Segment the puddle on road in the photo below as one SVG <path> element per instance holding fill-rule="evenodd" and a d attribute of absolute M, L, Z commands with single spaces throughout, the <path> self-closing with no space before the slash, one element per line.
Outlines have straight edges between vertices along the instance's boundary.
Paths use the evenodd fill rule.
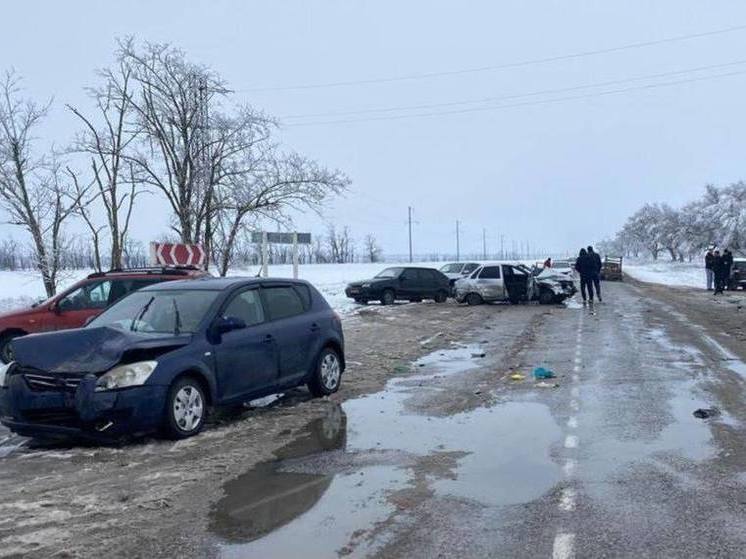
<path fill-rule="evenodd" d="M 400 514 L 391 497 L 399 490 L 412 489 L 415 477 L 425 481 L 436 497 L 460 497 L 492 507 L 525 503 L 540 497 L 561 479 L 561 469 L 550 459 L 550 448 L 561 440 L 562 433 L 546 406 L 531 401 L 504 403 L 444 417 L 415 414 L 407 410 L 406 399 L 423 390 L 418 385 L 436 377 L 461 373 L 480 366 L 479 346 L 462 346 L 429 354 L 415 363 L 412 371 L 423 372 L 391 380 L 383 391 L 346 402 L 339 410 L 344 421 L 330 423 L 346 431 L 343 435 L 319 437 L 318 432 L 325 422 L 311 424 L 305 434 L 279 451 L 275 461 L 260 464 L 245 474 L 224 484 L 225 495 L 211 512 L 210 529 L 222 542 L 221 553 L 224 557 L 327 557 L 342 553 L 366 554 L 386 543 L 385 530 L 370 531 Z M 330 446 L 317 444 L 321 440 L 336 441 Z"/>

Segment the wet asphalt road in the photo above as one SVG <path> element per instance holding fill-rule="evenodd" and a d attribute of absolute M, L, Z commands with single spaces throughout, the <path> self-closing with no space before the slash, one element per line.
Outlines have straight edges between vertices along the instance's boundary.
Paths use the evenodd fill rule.
<path fill-rule="evenodd" d="M 210 526 L 220 555 L 227 557 L 319 557 L 344 556 L 417 557 L 742 557 L 746 551 L 746 468 L 744 386 L 746 366 L 711 334 L 665 303 L 645 296 L 645 290 L 625 284 L 604 284 L 607 299 L 594 307 L 555 308 L 529 313 L 515 309 L 514 333 L 492 329 L 489 322 L 463 343 L 434 353 L 415 363 L 410 374 L 389 382 L 385 391 L 346 401 L 277 453 L 278 460 L 264 463 L 225 485 L 225 496 L 212 508 Z M 530 375 L 534 365 L 552 368 L 559 377 L 539 384 Z M 695 409 L 719 407 L 720 416 L 702 421 L 691 414 Z"/>

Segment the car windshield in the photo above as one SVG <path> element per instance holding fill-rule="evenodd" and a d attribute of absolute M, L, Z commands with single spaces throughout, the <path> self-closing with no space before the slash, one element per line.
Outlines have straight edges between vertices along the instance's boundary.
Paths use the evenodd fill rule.
<path fill-rule="evenodd" d="M 399 276 L 403 269 L 404 268 L 397 267 L 393 268 L 389 268 L 385 269 L 379 273 L 376 277 L 379 278 L 394 278 Z"/>
<path fill-rule="evenodd" d="M 457 263 L 453 263 L 451 264 L 447 264 L 440 268 L 440 271 L 444 273 L 460 273 L 462 268 L 462 264 Z"/>
<path fill-rule="evenodd" d="M 215 290 L 155 290 L 135 292 L 116 303 L 88 324 L 88 328 L 107 326 L 123 330 L 151 333 L 192 333 L 196 331 L 205 314 L 220 293 Z"/>

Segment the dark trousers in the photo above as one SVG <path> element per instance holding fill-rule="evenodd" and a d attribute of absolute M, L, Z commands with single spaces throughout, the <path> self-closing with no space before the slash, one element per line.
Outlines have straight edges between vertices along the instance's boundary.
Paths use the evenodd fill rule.
<path fill-rule="evenodd" d="M 725 289 L 726 277 L 722 272 L 715 272 L 715 293 L 723 293 L 724 289 Z"/>
<path fill-rule="evenodd" d="M 600 277 L 600 276 L 601 275 L 597 274 L 593 276 L 592 281 L 595 288 L 596 295 L 599 301 L 601 301 Z"/>
<path fill-rule="evenodd" d="M 581 274 L 580 281 L 581 295 L 584 302 L 588 298 L 591 302 L 594 300 L 593 285 L 593 276 L 582 276 Z"/>

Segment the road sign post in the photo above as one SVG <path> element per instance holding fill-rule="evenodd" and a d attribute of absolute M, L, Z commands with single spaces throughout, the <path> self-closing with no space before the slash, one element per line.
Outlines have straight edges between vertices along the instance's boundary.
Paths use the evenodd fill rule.
<path fill-rule="evenodd" d="M 298 245 L 303 244 L 311 244 L 311 234 L 294 232 L 290 233 L 278 232 L 252 232 L 252 242 L 257 244 L 261 243 L 261 274 L 264 278 L 268 276 L 268 248 L 269 244 L 292 244 L 292 250 L 293 276 L 297 280 L 299 273 L 299 250 Z"/>

